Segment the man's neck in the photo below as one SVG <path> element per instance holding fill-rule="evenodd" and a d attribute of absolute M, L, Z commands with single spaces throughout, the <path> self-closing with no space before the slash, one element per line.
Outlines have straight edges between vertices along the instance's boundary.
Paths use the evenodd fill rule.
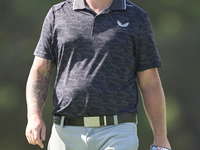
<path fill-rule="evenodd" d="M 92 9 L 98 14 L 102 11 L 110 7 L 113 1 L 114 0 L 85 0 L 88 6 Z"/>

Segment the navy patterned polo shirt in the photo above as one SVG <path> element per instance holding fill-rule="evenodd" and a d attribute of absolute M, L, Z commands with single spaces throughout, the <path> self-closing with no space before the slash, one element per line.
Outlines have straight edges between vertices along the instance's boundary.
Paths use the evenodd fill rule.
<path fill-rule="evenodd" d="M 114 0 L 111 7 L 97 14 L 87 6 L 84 0 L 68 0 L 52 7 L 45 18 L 40 38 L 37 46 L 35 50 L 34 55 L 54 61 L 56 65 L 57 73 L 54 89 L 53 100 L 54 106 L 53 115 L 59 114 L 69 117 L 97 116 L 112 115 L 126 112 L 139 113 L 137 108 L 138 102 L 137 71 L 142 71 L 151 68 L 162 66 L 160 58 L 155 43 L 151 24 L 146 12 L 134 4 L 127 0 Z"/>

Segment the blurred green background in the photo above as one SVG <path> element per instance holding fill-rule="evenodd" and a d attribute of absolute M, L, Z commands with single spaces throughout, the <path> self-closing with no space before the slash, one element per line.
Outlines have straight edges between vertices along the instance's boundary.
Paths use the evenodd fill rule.
<path fill-rule="evenodd" d="M 199 49 L 200 45 L 200 0 L 131 0 L 136 4 L 147 11 L 152 22 L 156 41 L 164 66 L 159 70 L 166 96 L 168 129 L 168 137 L 174 150 L 194 150 L 199 149 L 200 145 L 200 127 L 199 104 L 200 92 L 199 88 L 200 80 L 200 53 Z M 39 38 L 42 24 L 45 16 L 52 5 L 61 2 L 61 0 L 0 0 L 0 150 L 39 150 L 39 146 L 33 146 L 28 144 L 25 137 L 26 117 L 26 113 L 25 90 L 26 82 L 34 56 L 32 55 Z M 144 112 L 141 99 L 139 105 L 140 110 L 139 117 L 138 134 L 140 141 L 140 146 L 139 150 L 148 150 L 153 140 L 152 132 Z M 53 83 L 52 81 L 47 103 L 44 109 L 43 117 L 47 125 L 47 140 L 51 131 L 52 117 L 50 114 L 52 110 L 52 99 Z M 45 143 L 45 150 L 46 148 L 48 139 Z"/>

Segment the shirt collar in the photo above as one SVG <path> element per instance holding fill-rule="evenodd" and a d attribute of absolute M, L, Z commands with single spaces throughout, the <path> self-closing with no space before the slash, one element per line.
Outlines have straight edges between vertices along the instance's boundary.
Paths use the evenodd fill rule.
<path fill-rule="evenodd" d="M 111 10 L 125 10 L 126 8 L 126 0 L 113 0 L 113 2 L 110 7 Z M 73 9 L 75 10 L 79 9 L 83 9 L 86 8 L 85 0 L 74 0 L 73 5 Z"/>

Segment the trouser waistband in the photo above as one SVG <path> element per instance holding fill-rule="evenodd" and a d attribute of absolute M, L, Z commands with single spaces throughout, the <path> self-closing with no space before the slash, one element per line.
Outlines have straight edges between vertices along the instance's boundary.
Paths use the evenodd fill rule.
<path fill-rule="evenodd" d="M 137 115 L 133 113 L 122 113 L 124 114 L 109 116 L 100 116 L 84 117 L 72 118 L 68 118 L 65 116 L 56 116 L 56 114 L 53 118 L 53 122 L 56 124 L 63 126 L 77 126 L 92 127 L 96 127 L 112 125 L 116 125 L 122 123 L 132 122 L 133 123 L 137 123 Z"/>

